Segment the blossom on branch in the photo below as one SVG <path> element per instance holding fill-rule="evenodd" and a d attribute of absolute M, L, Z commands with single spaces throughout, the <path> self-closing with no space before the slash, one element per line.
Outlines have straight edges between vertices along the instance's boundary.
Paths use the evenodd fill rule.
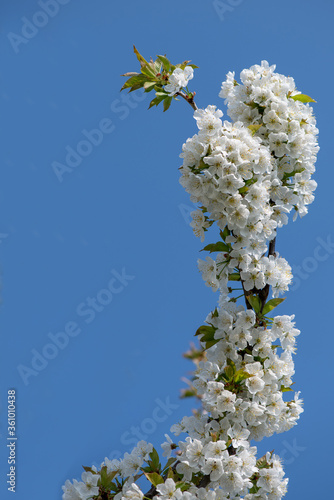
<path fill-rule="evenodd" d="M 152 444 L 142 441 L 120 460 L 104 460 L 100 470 L 86 467 L 81 481 L 65 482 L 63 500 L 98 499 L 128 500 L 133 499 L 174 500 L 280 500 L 287 493 L 287 484 L 280 458 L 271 451 L 257 459 L 257 448 L 251 443 L 288 430 L 296 425 L 303 408 L 297 391 L 291 399 L 287 395 L 292 392 L 296 338 L 301 332 L 295 327 L 294 316 L 282 315 L 272 316 L 272 311 L 284 301 L 279 295 L 287 291 L 293 278 L 290 265 L 275 249 L 278 229 L 288 223 L 290 212 L 304 216 L 312 202 L 316 183 L 312 178 L 318 149 L 317 130 L 309 97 L 298 92 L 292 78 L 275 73 L 275 67 L 263 62 L 241 72 L 241 85 L 230 71 L 219 95 L 224 98 L 232 122 L 221 120 L 223 112 L 212 105 L 198 110 L 191 94 L 182 95 L 193 108 L 199 132 L 183 144 L 180 182 L 198 208 L 192 212 L 191 226 L 196 236 L 204 240 L 209 228 L 215 224 L 219 230 L 220 240 L 203 247 L 211 255 L 197 262 L 206 285 L 219 292 L 218 303 L 197 332 L 201 350 L 192 350 L 189 356 L 196 364 L 190 392 L 198 397 L 202 405 L 201 410 L 173 425 L 171 431 L 175 437 L 184 434 L 178 442 L 167 435 L 162 447 L 167 462 L 162 465 L 158 453 Z M 153 88 L 158 92 L 153 104 L 163 101 L 167 110 L 172 99 L 193 78 L 193 68 L 184 63 L 175 68 L 164 55 L 149 63 L 134 49 L 141 66 L 141 74 L 134 74 L 124 86 L 134 90 L 142 85 L 148 91 Z M 144 493 L 136 483 L 143 475 L 149 482 L 148 492 Z M 237 289 L 242 293 L 237 297 L 233 294 Z"/>

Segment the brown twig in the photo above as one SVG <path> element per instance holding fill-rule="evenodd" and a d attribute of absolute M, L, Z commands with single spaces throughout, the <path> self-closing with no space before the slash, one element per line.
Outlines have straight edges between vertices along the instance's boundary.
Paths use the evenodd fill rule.
<path fill-rule="evenodd" d="M 175 95 L 179 96 L 186 100 L 196 112 L 197 108 L 198 109 L 196 104 L 195 103 L 193 99 L 193 95 L 192 97 L 188 97 L 185 93 L 181 92 L 177 92 Z"/>

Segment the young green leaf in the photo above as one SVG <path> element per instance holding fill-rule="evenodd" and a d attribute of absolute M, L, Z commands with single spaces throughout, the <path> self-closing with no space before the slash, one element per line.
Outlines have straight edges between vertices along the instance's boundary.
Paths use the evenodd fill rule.
<path fill-rule="evenodd" d="M 248 301 L 254 310 L 256 314 L 260 313 L 261 305 L 261 301 L 258 295 L 247 295 L 246 297 Z"/>
<path fill-rule="evenodd" d="M 174 457 L 170 457 L 172 458 L 169 458 L 162 472 L 166 471 L 168 469 L 175 463 L 177 459 Z"/>
<path fill-rule="evenodd" d="M 92 474 L 96 474 L 96 470 L 95 472 L 91 467 L 83 466 L 82 466 L 85 471 L 87 472 L 91 472 Z"/>
<path fill-rule="evenodd" d="M 227 245 L 223 242 L 217 242 L 217 243 L 206 245 L 208 246 L 204 247 L 201 251 L 209 251 L 210 253 L 217 252 L 227 252 L 230 250 L 228 245 Z"/>
<path fill-rule="evenodd" d="M 275 308 L 285 300 L 285 298 L 276 298 L 268 301 L 265 305 L 262 311 L 262 314 L 265 315 L 272 311 Z"/>
<path fill-rule="evenodd" d="M 133 87 L 139 85 L 139 88 L 144 85 L 144 84 L 147 80 L 148 79 L 144 76 L 146 75 L 139 74 L 131 77 L 124 83 L 121 89 L 121 91 L 127 88 Z"/>
<path fill-rule="evenodd" d="M 293 389 L 291 387 L 287 387 L 283 385 L 281 385 L 280 390 L 282 392 L 291 392 L 289 391 L 293 392 Z"/>
<path fill-rule="evenodd" d="M 149 63 L 145 60 L 145 59 L 138 51 L 134 45 L 133 46 L 135 55 L 136 53 L 137 58 L 141 65 L 142 66 Z"/>
<path fill-rule="evenodd" d="M 145 82 L 143 86 L 145 90 L 145 92 L 150 92 L 155 87 L 156 83 L 155 81 L 153 82 L 147 82 L 149 81 Z"/>
<path fill-rule="evenodd" d="M 216 330 L 217 329 L 212 326 L 202 325 L 197 330 L 195 334 L 195 336 L 202 335 L 207 336 L 212 336 L 212 339 Z"/>
<path fill-rule="evenodd" d="M 170 96 L 165 98 L 163 103 L 164 111 L 164 112 L 168 110 L 172 102 L 172 99 L 174 99 Z"/>
<path fill-rule="evenodd" d="M 171 64 L 169 60 L 168 60 L 166 56 L 159 55 L 157 56 L 159 60 L 162 64 L 166 72 L 170 72 L 171 68 Z"/>
<path fill-rule="evenodd" d="M 262 124 L 251 124 L 253 125 L 249 125 L 248 127 L 252 134 L 254 136 L 257 131 L 262 127 Z"/>
<path fill-rule="evenodd" d="M 141 67 L 141 73 L 150 78 L 156 78 L 156 75 L 154 65 L 151 65 L 150 63 Z"/>
<path fill-rule="evenodd" d="M 232 281 L 240 281 L 241 277 L 240 279 L 240 273 L 233 273 L 229 274 L 229 280 Z"/>
<path fill-rule="evenodd" d="M 156 472 L 150 473 L 144 472 L 146 473 L 144 473 L 146 477 L 155 487 L 159 484 L 160 484 L 164 483 L 164 479 L 157 473 Z"/>
<path fill-rule="evenodd" d="M 230 234 L 230 232 L 227 226 L 226 225 L 223 231 L 220 230 L 220 235 L 223 241 L 225 241 L 227 236 L 231 235 Z"/>
<path fill-rule="evenodd" d="M 218 343 L 220 339 L 212 339 L 214 340 L 207 341 L 205 346 L 205 350 L 209 349 L 211 347 L 217 343 Z"/>
<path fill-rule="evenodd" d="M 165 99 L 165 96 L 161 95 L 160 95 L 158 96 L 157 96 L 151 101 L 148 109 L 149 109 L 155 105 L 155 106 L 159 106 L 158 105 L 161 101 Z"/>
<path fill-rule="evenodd" d="M 174 473 L 172 468 L 169 468 L 168 471 L 167 478 L 175 479 L 174 478 Z"/>
<path fill-rule="evenodd" d="M 234 381 L 237 383 L 239 383 L 244 380 L 252 376 L 250 374 L 246 372 L 241 369 L 237 371 L 236 372 L 234 375 Z"/>
<path fill-rule="evenodd" d="M 100 484 L 105 490 L 109 490 L 112 489 L 112 485 L 113 485 L 112 481 L 114 478 L 118 473 L 118 471 L 107 472 L 107 467 L 105 466 L 101 468 L 100 475 Z"/>
<path fill-rule="evenodd" d="M 151 460 L 152 468 L 155 469 L 159 469 L 160 467 L 160 461 L 159 456 L 155 448 L 154 447 L 152 451 L 149 455 Z"/>
<path fill-rule="evenodd" d="M 314 99 L 304 94 L 299 94 L 292 96 L 290 95 L 289 97 L 294 100 L 297 101 L 299 101 L 303 103 L 316 102 Z"/>

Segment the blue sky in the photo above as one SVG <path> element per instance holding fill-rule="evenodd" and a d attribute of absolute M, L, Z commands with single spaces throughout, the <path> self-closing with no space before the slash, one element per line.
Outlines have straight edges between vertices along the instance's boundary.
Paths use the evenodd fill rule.
<path fill-rule="evenodd" d="M 290 480 L 288 499 L 328 498 L 332 490 L 331 469 L 333 441 L 331 427 L 334 405 L 331 398 L 332 362 L 332 280 L 334 266 L 332 188 L 332 159 L 333 3 L 328 0 L 313 2 L 306 0 L 271 2 L 259 0 L 139 2 L 132 0 L 126 2 L 61 0 L 45 1 L 19 0 L 1 7 L 0 84 L 1 128 L 0 218 L 1 308 L 0 315 L 2 346 L 0 354 L 1 402 L 0 497 L 11 498 L 7 488 L 7 390 L 15 388 L 17 397 L 17 499 L 54 500 L 61 498 L 61 486 L 67 478 L 80 478 L 82 465 L 99 464 L 106 456 L 113 457 L 130 450 L 138 436 L 159 444 L 172 424 L 191 411 L 193 403 L 178 400 L 181 379 L 193 366 L 181 357 L 199 326 L 218 299 L 203 283 L 195 265 L 201 245 L 187 224 L 193 206 L 178 182 L 181 144 L 196 131 L 191 109 L 185 102 L 174 103 L 165 115 L 160 108 L 147 111 L 150 96 L 119 94 L 123 81 L 119 74 L 138 69 L 132 48 L 133 42 L 146 57 L 166 53 L 174 63 L 189 59 L 199 66 L 191 83 L 199 107 L 214 103 L 227 112 L 217 93 L 228 70 L 239 71 L 266 58 L 279 72 L 294 77 L 299 89 L 317 100 L 315 111 L 320 131 L 320 151 L 315 178 L 319 186 L 308 216 L 280 230 L 277 250 L 295 267 L 296 282 L 278 313 L 295 315 L 299 329 L 295 382 L 305 400 L 305 411 L 296 429 L 259 443 L 259 453 L 274 449 L 285 458 L 285 471 Z M 59 181 L 51 165 L 56 162 L 71 166 Z M 95 144 L 87 148 L 87 134 Z"/>

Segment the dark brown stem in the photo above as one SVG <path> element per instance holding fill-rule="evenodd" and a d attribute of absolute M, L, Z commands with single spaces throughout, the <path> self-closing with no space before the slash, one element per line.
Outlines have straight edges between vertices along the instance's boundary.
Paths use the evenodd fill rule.
<path fill-rule="evenodd" d="M 260 290 L 259 290 L 258 294 L 261 301 L 261 306 L 260 313 L 261 311 L 261 314 L 269 294 L 270 289 L 270 285 L 266 284 L 264 288 Z M 274 256 L 275 258 L 275 254 L 276 236 L 274 239 L 270 241 L 269 245 L 268 256 Z"/>
<path fill-rule="evenodd" d="M 177 92 L 175 95 L 179 96 L 186 100 L 196 112 L 197 108 L 198 109 L 196 104 L 195 103 L 193 99 L 193 95 L 190 99 L 185 93 L 181 92 Z"/>
<path fill-rule="evenodd" d="M 270 241 L 269 246 L 268 257 L 272 255 L 273 256 L 275 257 L 275 249 L 276 241 L 276 237 Z"/>

